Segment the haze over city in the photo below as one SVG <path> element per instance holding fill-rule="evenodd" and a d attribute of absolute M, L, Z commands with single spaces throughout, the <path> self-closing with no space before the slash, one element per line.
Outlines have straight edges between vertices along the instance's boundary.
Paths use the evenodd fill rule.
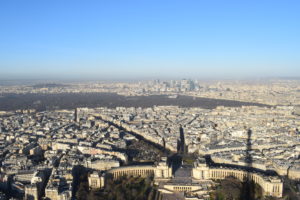
<path fill-rule="evenodd" d="M 173 78 L 232 78 L 299 77 L 300 51 L 300 12 L 300 2 L 295 0 L 282 1 L 276 0 L 254 1 L 239 1 L 235 0 L 223 1 L 218 0 L 208 1 L 182 1 L 176 0 L 168 1 L 97 1 L 93 0 L 86 2 L 76 0 L 28 1 L 15 0 L 11 1 L 5 0 L 0 2 L 0 59 L 1 79 L 98 79 L 103 80 Z"/>

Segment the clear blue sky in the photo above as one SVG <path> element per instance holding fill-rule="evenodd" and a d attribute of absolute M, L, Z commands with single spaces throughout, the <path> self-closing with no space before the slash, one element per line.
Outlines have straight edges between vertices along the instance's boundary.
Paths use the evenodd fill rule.
<path fill-rule="evenodd" d="M 173 0 L 80 0 L 0 0 L 0 79 L 21 78 L 65 78 L 122 79 L 155 78 L 240 78 L 286 76 L 300 76 L 300 0 L 282 0 Z"/>

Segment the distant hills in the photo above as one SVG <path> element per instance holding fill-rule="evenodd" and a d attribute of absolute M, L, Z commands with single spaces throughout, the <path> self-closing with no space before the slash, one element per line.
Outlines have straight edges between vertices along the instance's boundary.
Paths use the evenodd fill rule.
<path fill-rule="evenodd" d="M 31 87 L 36 88 L 48 88 L 63 87 L 68 87 L 69 85 L 64 84 L 50 83 L 45 83 L 41 84 L 36 84 Z"/>

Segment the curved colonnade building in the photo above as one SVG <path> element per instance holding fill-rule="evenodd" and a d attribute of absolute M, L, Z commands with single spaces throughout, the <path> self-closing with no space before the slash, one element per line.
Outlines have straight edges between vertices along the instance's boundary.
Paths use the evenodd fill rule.
<path fill-rule="evenodd" d="M 282 197 L 283 189 L 283 183 L 279 177 L 275 176 L 269 176 L 262 173 L 257 172 L 253 170 L 251 171 L 245 170 L 238 168 L 213 167 L 209 167 L 202 159 L 198 160 L 194 163 L 193 172 L 193 178 L 198 179 L 206 179 L 217 180 L 224 179 L 227 177 L 234 177 L 242 181 L 246 179 L 249 179 L 260 185 L 263 190 L 264 194 L 265 195 L 278 197 Z"/>
<path fill-rule="evenodd" d="M 159 191 L 163 193 L 184 192 L 197 195 L 202 195 L 204 190 L 211 186 L 213 184 L 213 180 L 225 179 L 227 177 L 234 177 L 242 181 L 248 178 L 260 185 L 265 195 L 277 197 L 282 197 L 283 183 L 279 177 L 275 176 L 268 176 L 262 173 L 244 170 L 236 168 L 212 167 L 208 166 L 204 158 L 198 159 L 190 169 L 191 173 L 187 176 L 178 178 L 172 174 L 172 168 L 168 166 L 166 157 L 161 159 L 163 160 L 156 165 L 140 165 L 119 167 L 108 170 L 105 175 L 91 174 L 89 177 L 89 182 L 90 188 L 100 188 L 104 187 L 106 175 L 111 174 L 115 180 L 123 176 L 139 176 L 143 177 L 152 176 L 154 177 L 154 183 L 159 186 Z"/>

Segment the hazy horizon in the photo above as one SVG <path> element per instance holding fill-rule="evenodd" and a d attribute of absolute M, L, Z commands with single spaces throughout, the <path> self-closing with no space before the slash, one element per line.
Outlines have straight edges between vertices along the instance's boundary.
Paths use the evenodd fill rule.
<path fill-rule="evenodd" d="M 300 77 L 300 24 L 299 1 L 281 1 L 273 0 L 244 2 L 240 1 L 191 1 L 91 1 L 87 2 L 72 0 L 60 1 L 56 0 L 50 1 L 5 1 L 0 2 L 0 71 L 0 80 L 42 79 L 53 80 L 121 80 L 180 79 L 184 78 L 199 79 L 251 79 L 277 77 Z"/>

